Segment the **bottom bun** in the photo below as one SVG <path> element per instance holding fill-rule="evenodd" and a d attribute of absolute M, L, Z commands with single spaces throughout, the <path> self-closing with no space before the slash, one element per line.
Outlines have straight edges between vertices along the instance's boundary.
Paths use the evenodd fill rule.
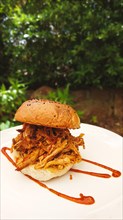
<path fill-rule="evenodd" d="M 22 169 L 21 172 L 24 174 L 26 174 L 36 179 L 36 180 L 43 181 L 47 181 L 53 178 L 58 177 L 63 175 L 69 171 L 73 165 L 74 164 L 70 164 L 68 165 L 67 165 L 61 170 L 51 168 L 47 169 L 36 169 L 35 170 L 34 165 L 30 165 Z"/>
<path fill-rule="evenodd" d="M 22 169 L 21 172 L 26 175 L 28 175 L 32 177 L 37 180 L 42 181 L 47 181 L 53 178 L 58 177 L 63 175 L 69 171 L 73 165 L 71 162 L 70 164 L 64 165 L 66 166 L 62 169 L 61 170 L 56 168 L 39 169 L 35 169 L 34 166 L 36 165 L 30 165 Z M 12 155 L 14 159 L 15 161 L 18 156 L 18 153 L 14 148 Z"/>

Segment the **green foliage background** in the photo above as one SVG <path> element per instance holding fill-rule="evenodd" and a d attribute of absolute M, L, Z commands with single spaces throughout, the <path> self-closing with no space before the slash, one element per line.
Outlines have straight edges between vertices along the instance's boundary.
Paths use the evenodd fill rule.
<path fill-rule="evenodd" d="M 54 0 L 2 0 L 0 6 L 0 20 L 1 24 L 0 35 L 0 58 L 1 62 L 0 67 L 0 81 L 9 86 L 10 84 L 6 77 L 15 78 L 29 84 L 29 88 L 36 88 L 39 86 L 46 84 L 52 86 L 63 86 L 69 82 L 73 88 L 92 86 L 103 87 L 123 87 L 123 12 L 123 0 Z"/>
<path fill-rule="evenodd" d="M 69 89 L 76 89 L 95 86 L 99 88 L 123 88 L 123 0 L 0 0 L 0 86 L 0 130 L 10 127 L 16 124 L 13 118 L 16 110 L 27 97 L 27 89 L 34 89 L 40 86 L 45 85 L 57 88 L 56 92 L 50 92 L 48 98 L 59 101 L 64 103 L 73 104 Z M 83 111 L 79 113 L 83 116 Z M 98 121 L 94 117 L 93 121 Z"/>

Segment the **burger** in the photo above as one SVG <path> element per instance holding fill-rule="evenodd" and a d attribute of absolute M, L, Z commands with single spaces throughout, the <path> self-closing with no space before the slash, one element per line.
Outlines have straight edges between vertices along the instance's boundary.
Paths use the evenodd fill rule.
<path fill-rule="evenodd" d="M 78 163 L 82 161 L 81 155 L 79 151 L 79 146 L 84 147 L 83 133 L 76 137 L 71 134 L 71 129 L 78 129 L 80 126 L 80 121 L 79 117 L 77 113 L 71 106 L 48 100 L 27 100 L 20 106 L 15 115 L 15 120 L 23 123 L 22 128 L 17 130 L 19 134 L 12 140 L 11 153 L 13 157 L 18 171 L 20 171 L 24 174 L 29 175 L 37 180 L 42 181 L 46 181 L 51 179 L 55 177 L 61 176 L 68 172 L 74 164 Z"/>

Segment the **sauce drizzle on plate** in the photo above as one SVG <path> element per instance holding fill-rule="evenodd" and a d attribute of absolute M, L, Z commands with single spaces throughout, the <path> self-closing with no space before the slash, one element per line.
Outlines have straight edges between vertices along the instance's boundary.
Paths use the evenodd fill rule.
<path fill-rule="evenodd" d="M 114 169 L 99 163 L 85 159 L 84 158 L 81 160 L 95 165 L 110 171 L 112 172 L 112 176 L 114 177 L 120 177 L 121 173 L 120 171 Z M 98 173 L 86 171 L 81 170 L 72 168 L 70 170 L 74 172 L 76 172 L 90 175 L 98 177 L 106 178 L 110 178 L 111 176 L 110 174 Z"/>
<path fill-rule="evenodd" d="M 41 186 L 41 187 L 45 188 L 51 192 L 57 195 L 58 196 L 71 201 L 77 203 L 86 205 L 90 205 L 95 203 L 95 201 L 93 197 L 91 196 L 86 196 L 81 193 L 80 194 L 79 198 L 74 197 L 64 194 L 53 189 L 48 187 L 48 186 L 40 181 L 39 181 L 32 177 L 28 175 L 24 175 L 35 182 Z M 99 163 L 85 159 L 83 159 L 83 161 L 94 164 L 95 165 L 103 168 L 112 172 L 112 175 L 114 177 L 119 177 L 121 174 L 121 172 L 119 171 Z M 81 170 L 72 168 L 71 167 L 70 171 L 80 173 L 87 174 L 93 176 L 105 178 L 110 178 L 111 176 L 111 175 L 102 173 L 98 173 L 86 171 Z M 16 163 L 13 160 L 9 155 L 7 152 L 8 149 L 10 152 L 10 148 L 6 147 L 3 147 L 1 150 L 1 151 L 12 164 L 16 167 Z"/>

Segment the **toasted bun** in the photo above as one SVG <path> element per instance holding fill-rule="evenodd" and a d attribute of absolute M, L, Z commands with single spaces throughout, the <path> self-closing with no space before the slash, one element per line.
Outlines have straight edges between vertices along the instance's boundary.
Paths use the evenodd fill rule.
<path fill-rule="evenodd" d="M 30 165 L 22 169 L 21 172 L 26 175 L 28 175 L 36 179 L 36 180 L 43 181 L 47 181 L 53 178 L 58 177 L 63 175 L 69 171 L 73 165 L 71 162 L 70 164 L 66 165 L 63 169 L 59 170 L 55 168 L 40 169 L 36 169 L 35 170 L 34 165 Z M 12 155 L 13 159 L 15 160 L 18 155 L 18 153 L 14 148 Z"/>
<path fill-rule="evenodd" d="M 32 99 L 34 100 L 29 100 L 24 102 L 17 111 L 15 115 L 15 120 L 25 123 L 33 124 L 38 125 L 50 127 L 59 128 L 64 128 L 75 129 L 80 127 L 80 120 L 76 112 L 73 108 L 68 105 L 57 102 L 46 100 L 38 100 Z"/>

